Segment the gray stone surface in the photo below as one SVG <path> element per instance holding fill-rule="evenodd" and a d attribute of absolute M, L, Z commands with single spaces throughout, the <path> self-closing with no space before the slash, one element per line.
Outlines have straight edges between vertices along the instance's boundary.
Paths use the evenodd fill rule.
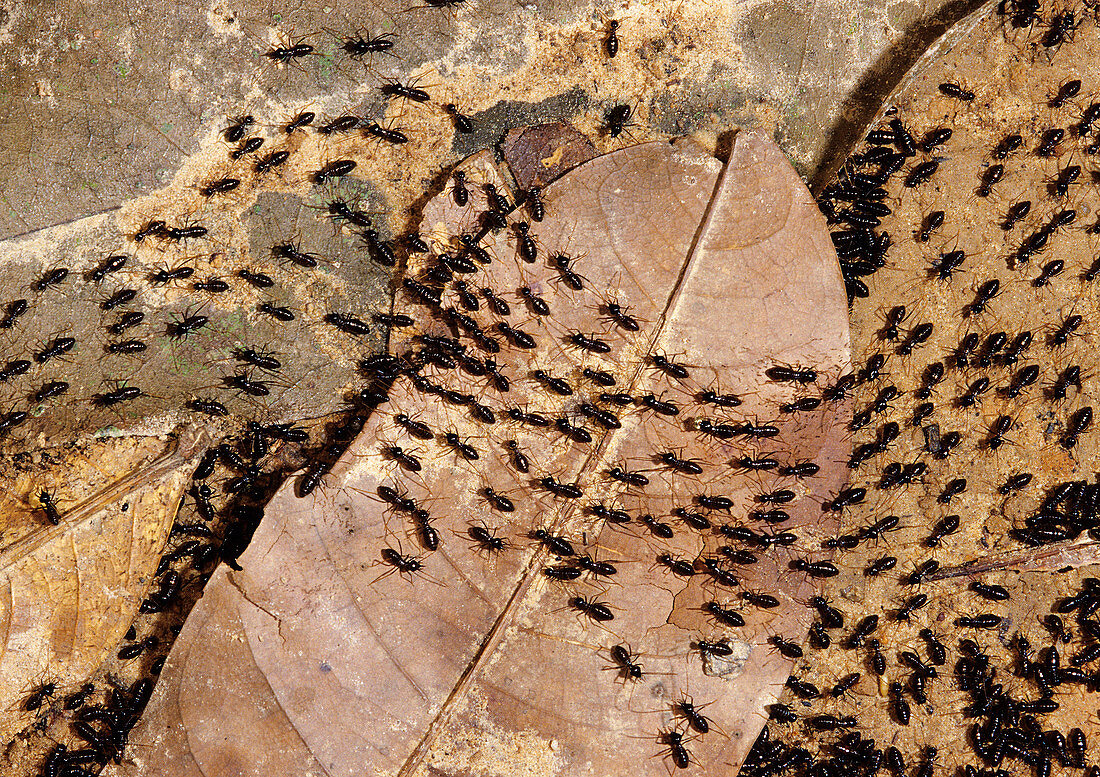
<path fill-rule="evenodd" d="M 590 37 L 577 62 L 601 58 L 602 18 L 622 17 L 620 58 L 635 57 L 660 69 L 666 88 L 648 96 L 657 109 L 651 123 L 672 133 L 734 123 L 770 126 L 804 174 L 811 174 L 823 158 L 832 129 L 858 113 L 847 101 L 864 87 L 878 87 L 910 48 L 977 3 L 867 1 L 854 8 L 838 0 L 805 6 L 787 2 L 665 4 L 659 9 L 670 35 L 637 37 L 630 16 L 647 10 L 625 4 L 590 6 L 561 1 L 516 4 L 481 0 L 459 10 L 426 8 L 411 0 L 366 4 L 343 2 L 290 5 L 224 1 L 129 4 L 0 0 L 0 236 L 11 236 L 107 210 L 168 184 L 182 160 L 208 142 L 225 117 L 274 105 L 321 101 L 354 85 L 365 70 L 338 50 L 340 35 L 394 33 L 398 58 L 377 54 L 372 62 L 381 70 L 410 68 L 442 56 L 443 67 L 476 64 L 483 74 L 479 92 L 496 97 L 492 129 L 534 118 L 569 118 L 580 106 L 629 95 L 604 94 L 598 82 L 565 85 L 535 110 L 516 105 L 508 93 L 494 94 L 493 73 L 510 71 L 532 52 L 524 35 L 542 25 L 576 26 Z M 314 44 L 320 55 L 286 66 L 276 65 L 263 55 L 273 47 L 300 42 Z M 707 48 L 715 49 L 717 65 L 704 77 L 679 81 L 691 59 Z M 455 149 L 459 158 L 494 137 L 481 133 Z M 705 6 L 707 26 L 685 11 Z"/>

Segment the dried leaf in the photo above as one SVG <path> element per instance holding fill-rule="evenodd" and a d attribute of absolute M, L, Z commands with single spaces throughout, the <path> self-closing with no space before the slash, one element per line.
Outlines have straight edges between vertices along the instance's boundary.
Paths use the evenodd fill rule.
<path fill-rule="evenodd" d="M 64 471 L 51 473 L 48 467 L 36 472 L 34 479 L 16 485 L 22 499 L 5 492 L 2 512 L 7 522 L 0 557 L 0 734 L 6 741 L 33 722 L 42 709 L 26 710 L 27 698 L 42 684 L 53 683 L 59 695 L 92 675 L 127 631 L 148 589 L 170 530 L 187 477 L 185 464 L 206 438 L 188 434 L 185 439 L 118 437 L 90 444 L 87 457 L 67 450 Z M 39 495 L 43 490 L 53 493 L 61 523 L 51 526 L 40 507 Z M 33 507 L 38 517 L 27 521 Z"/>
<path fill-rule="evenodd" d="M 769 380 L 763 372 L 776 364 L 817 368 L 821 383 L 848 367 L 847 309 L 835 257 L 812 199 L 777 147 L 762 134 L 739 135 L 726 167 L 689 142 L 641 144 L 593 159 L 547 187 L 536 262 L 516 257 L 516 231 L 491 232 L 482 243 L 493 259 L 467 278 L 470 291 L 490 287 L 511 309 L 496 316 L 483 296 L 475 316 L 481 333 L 499 341 L 498 368 L 512 379 L 503 394 L 464 369 L 423 368 L 421 377 L 474 398 L 446 394 L 402 376 L 322 487 L 300 500 L 289 482 L 273 500 L 237 572 L 218 570 L 173 648 L 147 717 L 130 736 L 132 761 L 107 770 L 112 775 L 663 774 L 674 765 L 668 732 L 682 732 L 691 773 L 735 773 L 792 666 L 766 642 L 775 634 L 800 643 L 809 622 L 810 578 L 787 569 L 792 558 L 812 556 L 835 523 L 821 505 L 842 484 L 846 432 L 837 406 L 777 415 L 776 405 L 819 392 Z M 502 177 L 486 152 L 463 163 L 473 201 L 461 209 L 448 191 L 427 206 L 424 221 L 437 244 L 476 229 L 488 182 L 504 193 Z M 797 532 L 798 545 L 757 551 L 759 563 L 736 568 L 720 558 L 719 545 L 749 548 L 712 531 L 699 531 L 671 514 L 676 506 L 700 512 L 710 521 Z M 566 537 L 580 553 L 615 566 L 617 574 L 555 583 L 543 570 L 575 566 L 577 558 L 534 541 L 532 531 Z M 417 318 L 419 335 L 392 344 L 396 353 L 454 333 L 425 307 L 404 297 L 397 309 Z M 778 437 L 718 439 L 698 431 L 699 417 L 717 423 L 770 422 L 778 415 Z M 791 488 L 790 520 L 771 528 L 745 517 L 760 494 Z M 745 455 L 821 464 L 818 476 L 799 479 L 735 466 Z M 442 545 L 418 556 L 425 524 L 378 490 L 390 486 L 429 512 Z M 592 442 L 508 420 L 508 407 L 588 429 Z M 694 733 L 671 705 L 690 698 L 713 723 L 709 734 Z M 713 599 L 744 615 L 744 628 L 724 627 L 700 608 Z M 704 390 L 741 394 L 744 405 L 723 409 L 698 401 Z M 774 594 L 782 603 L 772 610 L 747 606 L 739 591 Z M 611 652 L 625 645 L 645 675 L 632 680 Z M 629 487 L 606 474 L 613 466 L 644 474 L 649 484 Z M 581 489 L 583 496 L 554 495 L 536 480 L 548 476 Z M 600 391 L 622 391 L 640 399 L 625 408 L 594 400 Z M 618 384 L 603 390 L 581 375 L 582 367 L 613 373 Z M 475 526 L 504 539 L 505 549 L 491 552 L 469 534 Z M 419 439 L 397 422 L 399 413 L 431 427 L 434 439 Z M 701 474 L 679 471 L 658 459 L 664 453 L 699 462 Z M 638 520 L 645 513 L 671 525 L 673 537 L 658 538 Z M 729 656 L 701 656 L 698 640 L 728 640 Z M 638 324 L 637 332 L 615 322 L 606 305 L 618 302 Z M 518 291 L 523 286 L 548 304 L 550 315 L 538 315 Z M 568 382 L 572 395 L 556 394 L 533 370 Z M 579 408 L 588 399 L 616 417 L 586 418 Z M 657 368 L 654 354 L 684 366 L 686 378 Z M 516 471 L 510 440 L 530 459 L 530 473 Z M 741 578 L 741 589 L 706 572 L 706 563 Z M 629 513 L 630 523 L 608 522 L 599 506 Z M 496 326 L 501 320 L 535 340 L 535 348 Z M 474 460 L 443 437 L 450 432 L 479 454 Z M 477 422 L 475 401 L 491 409 L 496 423 Z M 575 596 L 610 608 L 581 613 Z M 559 250 L 574 258 L 565 271 L 549 257 Z M 728 498 L 730 505 L 699 506 L 701 496 Z M 587 350 L 568 340 L 576 332 L 591 338 Z M 486 487 L 514 503 L 514 510 L 486 495 Z M 467 337 L 469 356 L 486 356 Z M 451 287 L 442 306 L 459 303 Z"/>

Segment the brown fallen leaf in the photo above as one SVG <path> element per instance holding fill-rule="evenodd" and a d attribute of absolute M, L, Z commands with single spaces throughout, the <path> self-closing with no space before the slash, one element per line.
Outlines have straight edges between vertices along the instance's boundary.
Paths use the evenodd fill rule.
<path fill-rule="evenodd" d="M 23 497 L 6 490 L 3 499 L 4 533 L 0 548 L 0 729 L 6 741 L 36 720 L 51 700 L 45 696 L 42 708 L 27 710 L 27 698 L 41 685 L 52 683 L 59 698 L 93 675 L 128 629 L 151 583 L 188 477 L 186 464 L 208 438 L 190 432 L 170 439 L 122 437 L 90 442 L 86 458 L 66 450 L 64 471 L 52 472 L 45 466 L 15 488 Z M 54 492 L 60 523 L 53 525 L 45 519 L 38 496 L 43 490 Z"/>
<path fill-rule="evenodd" d="M 814 202 L 775 144 L 761 134 L 743 133 L 726 166 L 690 142 L 632 146 L 582 164 L 546 188 L 534 262 L 517 253 L 522 227 L 487 233 L 487 265 L 452 241 L 484 224 L 485 183 L 507 191 L 487 151 L 464 162 L 472 203 L 460 209 L 448 192 L 427 205 L 423 224 L 437 245 L 474 266 L 448 259 L 479 301 L 476 310 L 451 283 L 440 306 L 415 302 L 425 291 L 408 285 L 396 309 L 417 319 L 416 334 L 390 343 L 394 353 L 429 348 L 418 374 L 401 376 L 321 487 L 301 499 L 290 482 L 274 498 L 237 571 L 218 569 L 175 644 L 145 719 L 131 734 L 127 760 L 106 775 L 416 775 L 736 773 L 793 665 L 767 642 L 776 635 L 800 644 L 808 627 L 812 579 L 789 568 L 792 558 L 814 558 L 836 522 L 822 505 L 843 483 L 846 440 L 843 404 L 780 414 L 778 405 L 818 395 L 818 389 L 766 377 L 772 366 L 815 367 L 821 384 L 849 367 L 847 308 L 835 256 Z M 795 545 L 762 548 L 716 531 L 723 524 L 799 535 Z M 800 478 L 739 466 L 743 456 L 819 464 L 816 476 Z M 746 624 L 725 626 L 703 607 L 714 601 Z M 789 519 L 770 525 L 747 514 L 764 509 L 786 509 Z M 707 404 L 706 391 L 740 396 L 740 406 Z M 704 734 L 680 706 L 686 700 L 711 723 Z M 752 606 L 744 593 L 776 596 L 775 608 Z M 508 375 L 509 390 L 491 387 L 491 370 Z M 758 563 L 735 566 L 737 549 L 754 553 Z M 705 434 L 699 420 L 740 429 Z M 615 468 L 634 473 L 631 484 L 608 474 Z M 598 386 L 598 371 L 615 376 L 615 386 Z M 629 393 L 625 406 L 599 393 Z"/>

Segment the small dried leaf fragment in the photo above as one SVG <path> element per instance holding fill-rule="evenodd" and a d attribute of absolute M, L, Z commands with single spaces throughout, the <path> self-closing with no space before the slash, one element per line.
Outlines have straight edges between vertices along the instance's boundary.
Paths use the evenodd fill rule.
<path fill-rule="evenodd" d="M 218 569 L 172 650 L 146 719 L 131 735 L 133 761 L 107 771 L 113 775 L 238 775 L 480 774 L 664 774 L 674 764 L 686 773 L 735 773 L 792 665 L 766 643 L 776 633 L 799 643 L 808 627 L 811 579 L 788 569 L 794 548 L 757 549 L 758 563 L 735 568 L 722 559 L 721 523 L 800 534 L 799 548 L 815 548 L 836 522 L 820 506 L 842 483 L 846 431 L 835 404 L 778 417 L 777 407 L 817 390 L 764 375 L 775 364 L 815 368 L 823 382 L 848 368 L 847 307 L 835 256 L 811 197 L 776 146 L 762 134 L 740 134 L 728 166 L 688 142 L 642 144 L 593 159 L 546 187 L 534 258 L 515 210 L 508 227 L 486 232 L 475 273 L 449 258 L 465 285 L 442 288 L 439 305 L 411 286 L 396 307 L 420 322 L 415 332 L 391 345 L 397 354 L 434 342 L 439 349 L 416 376 L 402 375 L 322 488 L 300 500 L 289 483 L 276 495 L 237 572 Z M 440 253 L 470 251 L 454 238 L 477 232 L 491 198 L 485 184 L 510 197 L 488 153 L 463 162 L 471 203 L 460 207 L 446 191 L 425 208 L 424 225 Z M 815 460 L 821 469 L 813 478 L 747 473 L 735 461 L 767 452 L 786 464 Z M 707 735 L 691 730 L 672 705 L 690 698 L 714 724 Z M 742 628 L 720 624 L 702 608 L 716 600 L 745 619 Z M 774 525 L 745 516 L 770 506 L 789 514 Z M 741 428 L 730 436 L 703 433 L 700 420 Z M 776 597 L 775 608 L 749 605 L 742 590 Z M 425 526 L 437 532 L 438 549 L 428 552 Z M 408 420 L 428 424 L 431 435 L 411 433 Z M 493 371 L 509 377 L 508 391 L 492 383 Z M 725 407 L 703 399 L 707 391 L 728 398 Z M 643 669 L 632 676 L 618 647 Z M 628 483 L 610 473 L 616 469 L 642 476 Z M 500 540 L 499 547 L 478 539 L 479 529 Z M 597 373 L 615 378 L 614 386 L 598 386 Z M 465 366 L 444 366 L 448 352 Z"/>
<path fill-rule="evenodd" d="M 570 169 L 595 157 L 596 151 L 592 141 L 568 124 L 550 123 L 510 130 L 501 145 L 501 149 L 520 188 L 543 187 Z"/>

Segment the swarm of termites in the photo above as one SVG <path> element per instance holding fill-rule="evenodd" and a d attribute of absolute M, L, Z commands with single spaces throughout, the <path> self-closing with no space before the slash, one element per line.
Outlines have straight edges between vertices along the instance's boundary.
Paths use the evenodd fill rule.
<path fill-rule="evenodd" d="M 789 499 L 781 482 L 761 491 L 756 523 L 729 520 L 720 492 L 703 493 L 673 516 L 656 516 L 619 504 L 591 503 L 593 520 L 635 524 L 653 538 L 653 565 L 674 578 L 707 577 L 720 587 L 761 557 L 780 558 L 824 590 L 804 603 L 816 620 L 807 634 L 771 634 L 768 643 L 795 663 L 786 694 L 768 710 L 770 721 L 742 771 L 746 774 L 1008 774 L 1096 771 L 1094 693 L 1100 686 L 1100 584 L 1064 546 L 1091 542 L 1100 494 L 1093 472 L 1095 365 L 1090 358 L 1100 271 L 1095 157 L 1100 151 L 1100 85 L 1091 74 L 1100 32 L 1093 9 L 1017 0 L 1003 3 L 969 32 L 980 54 L 958 45 L 951 70 L 928 66 L 902 89 L 819 200 L 832 229 L 852 306 L 856 369 L 818 382 L 810 366 L 773 365 L 768 378 L 806 388 L 773 412 L 780 420 L 854 396 L 850 484 L 827 505 L 842 517 L 840 530 L 813 549 L 781 525 Z M 485 236 L 510 231 L 519 262 L 539 261 L 540 282 L 587 296 L 583 263 L 539 250 L 539 195 L 511 203 L 459 176 L 440 178 L 457 205 L 474 209 L 467 241 L 444 251 L 414 233 L 394 236 L 367 206 L 336 193 L 360 161 L 328 144 L 350 132 L 377 147 L 398 148 L 415 139 L 391 122 L 314 116 L 303 107 L 263 135 L 252 116 L 236 117 L 223 132 L 229 169 L 195 183 L 196 196 L 211 204 L 265 187 L 265 176 L 288 174 L 322 192 L 321 209 L 381 274 L 413 267 L 397 293 L 434 322 L 430 329 L 387 307 L 292 305 L 308 279 L 324 279 L 326 256 L 288 235 L 262 258 L 219 255 L 213 221 L 154 213 L 130 230 L 123 248 L 86 268 L 46 267 L 3 307 L 0 330 L 27 326 L 43 301 L 65 289 L 101 311 L 84 333 L 37 332 L 0 370 L 26 400 L 0 417 L 0 433 L 32 428 L 50 402 L 66 402 L 101 420 L 132 407 L 174 409 L 225 422 L 224 439 L 203 455 L 158 576 L 118 657 L 124 669 L 106 686 L 34 687 L 24 707 L 59 744 L 46 756 L 46 775 L 77 774 L 121 757 L 188 601 L 217 562 L 234 566 L 263 515 L 263 504 L 291 471 L 303 496 L 318 489 L 372 412 L 391 412 L 395 435 L 379 451 L 399 475 L 424 469 L 416 446 L 435 439 L 464 461 L 481 460 L 487 444 L 516 472 L 531 470 L 522 435 L 554 435 L 582 447 L 628 412 L 698 417 L 691 433 L 721 439 L 771 436 L 769 418 L 742 419 L 736 388 L 717 386 L 666 354 L 649 353 L 648 370 L 665 392 L 621 393 L 622 375 L 600 360 L 639 328 L 628 299 L 598 299 L 599 321 L 566 334 L 577 355 L 569 372 L 522 375 L 541 405 L 520 407 L 501 400 L 517 377 L 499 371 L 493 349 L 543 349 L 534 327 L 510 316 L 552 316 L 556 299 L 532 283 L 520 290 L 483 288 L 472 282 Z M 264 404 L 285 388 L 278 376 L 303 368 L 272 347 L 285 326 L 300 327 L 346 355 L 343 410 L 307 427 Z M 464 529 L 487 558 L 526 542 L 557 558 L 541 572 L 553 584 L 612 576 L 615 562 L 584 553 L 584 540 L 538 527 L 506 536 L 483 522 Z M 155 379 L 112 366 L 188 344 L 215 331 L 227 353 L 227 369 L 203 373 L 178 396 L 160 397 Z M 415 584 L 444 538 L 414 498 L 397 485 L 380 495 L 405 520 L 415 547 L 387 548 L 378 562 Z M 704 662 L 720 662 L 747 619 L 779 602 L 768 590 L 753 590 L 704 604 L 715 631 L 689 646 Z M 718 736 L 695 700 L 669 706 L 676 725 L 654 732 L 655 750 L 672 771 L 693 767 L 697 738 Z M 486 432 L 480 442 L 388 405 L 394 387 L 458 409 L 471 430 L 512 422 L 524 433 Z M 562 605 L 587 624 L 610 625 L 622 603 L 587 592 L 562 595 Z M 604 644 L 612 681 L 633 682 L 645 675 L 644 645 Z M 656 549 L 680 531 L 721 538 L 723 551 L 685 557 Z M 663 473 L 691 479 L 715 464 L 683 450 L 654 451 Z M 814 462 L 746 457 L 743 467 L 793 481 L 813 475 Z M 270 328 L 270 340 L 230 342 L 226 320 L 244 298 L 250 323 Z M 43 523 L 63 523 L 65 499 L 42 488 L 32 502 Z M 538 484 L 546 499 L 569 500 L 585 496 L 570 479 L 547 476 Z M 66 362 L 95 354 L 102 382 L 67 380 Z M 430 91 L 401 83 L 385 85 L 387 97 L 430 107 Z M 350 38 L 342 50 L 352 58 L 386 51 L 392 39 Z M 634 111 L 618 104 L 604 114 L 607 136 L 623 134 Z M 624 487 L 642 488 L 653 474 L 622 467 L 606 474 Z M 373 336 L 408 330 L 410 348 L 383 354 Z M 517 496 L 486 487 L 486 509 L 511 514 Z M 289 64 L 314 52 L 303 43 L 267 52 L 273 62 Z M 440 114 L 461 133 L 476 120 L 448 102 Z M 619 49 L 614 25 L 603 44 L 609 57 Z M 583 388 L 600 401 L 569 399 Z M 301 135 L 312 151 L 290 148 Z"/>
<path fill-rule="evenodd" d="M 1096 691 L 1100 689 L 1100 583 L 1084 565 L 1094 563 L 1100 489 L 1095 473 L 1096 282 L 1100 274 L 1096 156 L 1100 149 L 1100 86 L 1090 66 L 1100 38 L 1094 6 L 1011 0 L 978 13 L 960 37 L 940 45 L 895 96 L 819 199 L 841 261 L 852 307 L 856 399 L 850 484 L 867 490 L 867 501 L 849 512 L 833 544 L 842 573 L 826 582 L 821 611 L 795 675 L 818 692 L 789 694 L 773 707 L 768 727 L 743 768 L 743 774 L 1008 774 L 1097 773 Z"/>
<path fill-rule="evenodd" d="M 89 260 L 87 267 L 48 266 L 26 283 L 27 295 L 6 302 L 0 329 L 19 331 L 27 352 L 13 355 L 0 377 L 17 388 L 21 404 L 0 417 L 0 430 L 13 444 L 39 433 L 64 434 L 168 412 L 216 431 L 217 443 L 199 455 L 183 507 L 137 619 L 109 665 L 91 682 L 67 688 L 49 680 L 30 689 L 24 705 L 47 776 L 72 777 L 121 761 L 176 633 L 216 564 L 237 568 L 271 496 L 290 475 L 301 498 L 317 492 L 370 418 L 386 417 L 375 451 L 395 477 L 376 494 L 401 527 L 374 563 L 401 582 L 414 586 L 433 574 L 434 554 L 457 533 L 489 566 L 498 553 L 542 553 L 539 580 L 560 590 L 559 605 L 587 629 L 603 684 L 662 682 L 649 666 L 644 632 L 627 641 L 616 624 L 634 604 L 607 590 L 622 561 L 602 556 L 595 537 L 608 525 L 629 532 L 639 551 L 628 563 L 694 592 L 699 634 L 675 646 L 699 682 L 728 674 L 750 640 L 789 659 L 801 654 L 802 634 L 767 634 L 773 608 L 790 606 L 790 591 L 775 587 L 741 587 L 741 579 L 787 577 L 809 586 L 838 572 L 810 536 L 861 498 L 855 490 L 833 493 L 824 507 L 808 497 L 821 465 L 800 455 L 794 440 L 841 404 L 849 388 L 830 365 L 762 363 L 758 370 L 784 401 L 752 403 L 722 381 L 722 365 L 688 361 L 650 346 L 656 314 L 640 318 L 637 301 L 587 279 L 583 244 L 556 248 L 538 239 L 546 208 L 537 187 L 510 198 L 501 183 L 442 172 L 437 183 L 463 212 L 459 234 L 446 244 L 413 230 L 395 234 L 355 178 L 380 152 L 397 154 L 419 138 L 393 121 L 345 115 L 321 117 L 304 108 L 274 119 L 240 115 L 222 129 L 214 171 L 189 185 L 189 207 L 145 212 L 126 229 L 117 252 Z M 245 252 L 233 238 L 232 221 L 268 190 L 308 191 L 315 217 L 332 225 L 339 258 L 290 234 Z M 722 748 L 721 710 L 706 698 L 653 698 L 660 716 L 642 716 L 656 756 L 672 770 L 698 765 L 703 747 Z M 427 447 L 484 474 L 478 497 L 486 515 L 523 517 L 506 531 L 489 520 L 444 526 L 425 506 L 433 496 L 411 493 L 438 462 Z M 630 419 L 644 419 L 645 442 L 584 485 L 567 468 Z M 352 258 L 390 286 L 399 304 L 345 291 L 329 266 Z M 62 526 L 75 495 L 38 487 L 26 498 L 42 525 Z M 38 332 L 51 298 L 93 311 L 68 333 Z M 382 83 L 379 92 L 410 111 L 436 112 L 433 94 L 413 84 Z M 637 108 L 620 103 L 600 110 L 603 139 L 627 142 Z M 571 531 L 550 527 L 542 520 L 546 503 L 579 505 Z M 288 66 L 316 52 L 302 42 L 265 52 L 272 62 Z M 351 38 L 342 47 L 349 57 L 385 52 L 392 40 Z M 437 118 L 465 134 L 476 120 L 448 102 Z M 486 269 L 507 263 L 522 270 L 522 283 L 498 284 Z M 495 488 L 502 472 L 526 476 L 522 490 Z M 608 57 L 618 49 L 615 26 L 602 44 Z M 321 420 L 297 422 L 315 406 L 327 411 Z M 530 371 L 504 366 L 519 353 Z M 558 461 L 544 455 L 546 447 L 565 450 Z"/>

